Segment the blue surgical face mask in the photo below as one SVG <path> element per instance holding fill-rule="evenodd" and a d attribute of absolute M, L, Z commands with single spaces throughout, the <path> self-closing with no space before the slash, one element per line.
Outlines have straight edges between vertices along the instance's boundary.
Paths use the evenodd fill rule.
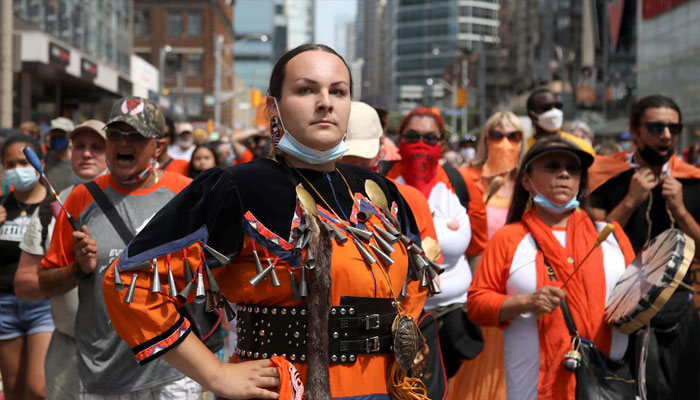
<path fill-rule="evenodd" d="M 350 149 L 342 139 L 336 146 L 328 150 L 317 150 L 309 147 L 297 141 L 289 131 L 285 128 L 276 98 L 273 98 L 278 114 L 281 126 L 284 132 L 281 138 L 277 144 L 278 149 L 300 160 L 310 164 L 323 164 L 339 158 Z"/>
<path fill-rule="evenodd" d="M 71 140 L 66 137 L 62 137 L 52 136 L 50 139 L 50 148 L 56 152 L 60 152 L 64 150 L 68 147 L 70 141 Z"/>
<path fill-rule="evenodd" d="M 533 203 L 535 203 L 549 212 L 555 214 L 562 214 L 570 211 L 574 209 L 581 204 L 577 198 L 578 194 L 575 196 L 564 205 L 560 205 L 553 202 L 541 194 L 538 191 L 536 196 L 532 198 Z"/>
<path fill-rule="evenodd" d="M 15 188 L 15 190 L 22 192 L 32 189 L 38 183 L 38 177 L 34 168 L 32 167 L 16 167 L 16 168 L 5 171 L 3 180 Z"/>

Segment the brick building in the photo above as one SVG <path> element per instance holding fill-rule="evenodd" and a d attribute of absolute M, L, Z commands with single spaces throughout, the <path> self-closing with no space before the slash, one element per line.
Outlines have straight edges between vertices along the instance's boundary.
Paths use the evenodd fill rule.
<path fill-rule="evenodd" d="M 233 118 L 233 108 L 232 93 L 234 89 L 233 66 L 233 0 L 139 0 L 134 3 L 133 30 L 133 52 L 161 69 L 162 84 L 164 89 L 161 95 L 161 106 L 177 119 L 196 121 L 214 119 L 215 109 L 216 61 L 217 40 L 222 37 L 221 56 L 221 98 L 227 100 L 221 102 L 221 125 L 228 127 L 232 126 Z"/>

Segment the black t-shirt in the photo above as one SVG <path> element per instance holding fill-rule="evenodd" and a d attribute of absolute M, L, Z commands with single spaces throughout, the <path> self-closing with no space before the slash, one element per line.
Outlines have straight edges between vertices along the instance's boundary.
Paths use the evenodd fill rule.
<path fill-rule="evenodd" d="M 32 215 L 38 204 L 24 204 L 17 201 L 11 193 L 0 198 L 0 203 L 5 207 L 7 214 L 7 219 L 0 226 L 0 292 L 9 293 L 14 293 L 14 288 L 13 284 L 15 272 L 16 272 L 21 251 L 19 245 L 26 231 Z"/>
<path fill-rule="evenodd" d="M 591 203 L 593 207 L 604 209 L 608 213 L 614 209 L 626 195 L 629 189 L 629 184 L 634 173 L 634 168 L 617 175 L 595 190 L 591 195 Z M 649 199 L 634 211 L 624 229 L 634 249 L 638 253 L 643 247 L 647 239 L 648 221 L 646 216 Z M 651 208 L 648 217 L 651 222 L 651 239 L 665 230 L 671 228 L 671 222 L 662 193 L 662 188 L 660 184 L 652 190 Z M 678 179 L 683 186 L 683 198 L 685 206 L 696 221 L 700 221 L 700 180 L 692 179 Z"/>

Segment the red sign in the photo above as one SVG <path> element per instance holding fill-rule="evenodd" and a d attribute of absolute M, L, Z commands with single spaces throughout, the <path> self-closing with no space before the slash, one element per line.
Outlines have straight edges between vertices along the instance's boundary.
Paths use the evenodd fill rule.
<path fill-rule="evenodd" d="M 608 13 L 612 43 L 612 49 L 615 50 L 617 49 L 617 42 L 618 42 L 621 23 L 625 2 L 624 0 L 618 0 L 607 4 L 608 9 Z"/>
<path fill-rule="evenodd" d="M 81 61 L 81 76 L 87 79 L 92 80 L 97 77 L 98 71 L 98 65 L 84 58 Z"/>
<path fill-rule="evenodd" d="M 63 66 L 67 66 L 70 62 L 70 52 L 69 50 L 58 45 L 54 43 L 49 43 L 49 61 L 59 64 Z"/>
<path fill-rule="evenodd" d="M 647 19 L 651 18 L 663 13 L 680 4 L 687 2 L 689 0 L 642 0 L 642 18 Z"/>

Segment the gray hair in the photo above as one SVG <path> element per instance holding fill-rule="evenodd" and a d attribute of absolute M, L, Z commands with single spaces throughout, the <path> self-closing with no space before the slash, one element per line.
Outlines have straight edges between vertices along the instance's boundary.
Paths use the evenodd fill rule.
<path fill-rule="evenodd" d="M 567 124 L 567 131 L 570 133 L 577 129 L 582 131 L 583 132 L 588 136 L 590 140 L 593 140 L 594 136 L 593 132 L 588 124 L 581 120 L 574 120 Z"/>

